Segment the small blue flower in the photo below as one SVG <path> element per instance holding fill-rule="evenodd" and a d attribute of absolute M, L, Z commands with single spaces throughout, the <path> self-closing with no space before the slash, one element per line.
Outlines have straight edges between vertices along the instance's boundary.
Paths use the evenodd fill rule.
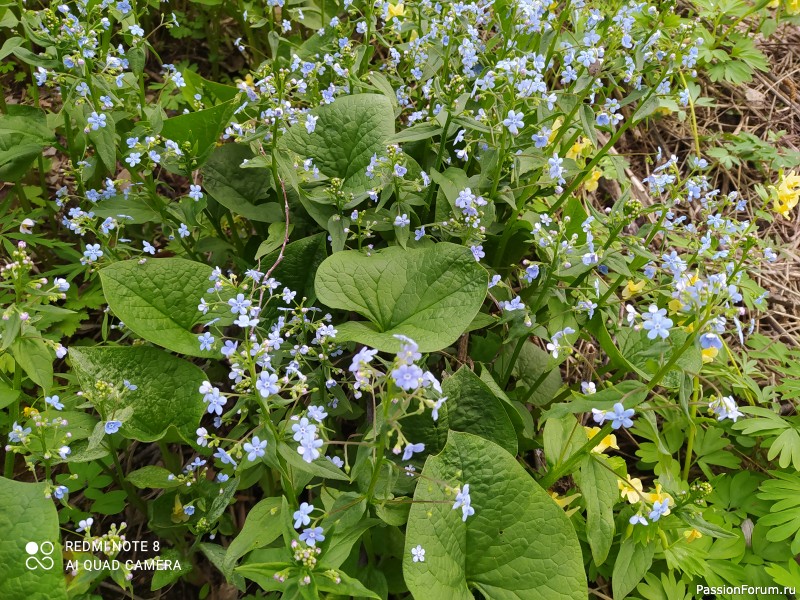
<path fill-rule="evenodd" d="M 118 420 L 110 420 L 105 423 L 104 427 L 105 433 L 110 435 L 117 433 L 122 425 L 122 422 Z"/>
<path fill-rule="evenodd" d="M 606 413 L 605 418 L 608 420 L 612 420 L 612 429 L 618 429 L 622 427 L 628 428 L 632 426 L 633 422 L 630 417 L 634 415 L 634 409 L 624 409 L 624 406 L 620 403 L 615 403 L 612 411 Z"/>
<path fill-rule="evenodd" d="M 265 455 L 265 449 L 267 445 L 267 440 L 260 440 L 259 436 L 254 436 L 251 442 L 246 442 L 243 446 L 243 450 L 248 453 L 247 457 L 252 462 Z"/>
<path fill-rule="evenodd" d="M 411 459 L 414 453 L 419 453 L 425 450 L 425 443 L 419 443 L 415 444 L 407 444 L 404 450 L 402 460 L 407 461 Z"/>
<path fill-rule="evenodd" d="M 298 510 L 294 512 L 293 516 L 294 520 L 294 528 L 298 529 L 302 526 L 310 525 L 310 518 L 309 516 L 316 507 L 303 501 L 300 505 Z"/>
<path fill-rule="evenodd" d="M 669 514 L 669 499 L 663 499 L 665 500 L 655 502 L 652 510 L 649 515 L 649 518 L 654 522 L 659 520 L 663 516 Z"/>
<path fill-rule="evenodd" d="M 508 113 L 506 120 L 504 118 L 503 124 L 509 131 L 513 135 L 519 135 L 519 129 L 524 127 L 523 114 L 522 112 L 515 113 L 515 111 L 511 110 Z"/>
<path fill-rule="evenodd" d="M 205 332 L 205 333 L 197 337 L 200 344 L 200 350 L 211 350 L 214 343 L 215 339 L 209 332 Z"/>
<path fill-rule="evenodd" d="M 193 515 L 195 511 L 195 507 L 191 505 L 184 505 L 183 510 L 184 514 L 188 516 L 192 516 Z"/>
<path fill-rule="evenodd" d="M 59 395 L 54 395 L 46 397 L 45 398 L 46 403 L 51 405 L 57 410 L 63 410 L 64 406 L 60 401 Z"/>
<path fill-rule="evenodd" d="M 666 316 L 666 309 L 660 309 L 654 304 L 649 307 L 648 312 L 642 314 L 643 324 L 643 328 L 648 331 L 647 338 L 653 340 L 660 336 L 663 340 L 669 336 L 669 329 L 673 326 L 673 321 Z"/>
<path fill-rule="evenodd" d="M 106 127 L 106 120 L 107 118 L 105 114 L 99 113 L 93 111 L 87 120 L 92 130 L 97 130 Z"/>
<path fill-rule="evenodd" d="M 320 542 L 325 540 L 325 536 L 323 534 L 323 527 L 317 527 L 315 528 L 308 528 L 303 531 L 299 537 L 301 541 L 305 542 L 308 546 L 315 546 L 316 542 Z"/>
<path fill-rule="evenodd" d="M 201 185 L 190 184 L 190 190 L 188 196 L 194 200 L 198 201 L 204 197 L 204 195 L 201 190 Z"/>

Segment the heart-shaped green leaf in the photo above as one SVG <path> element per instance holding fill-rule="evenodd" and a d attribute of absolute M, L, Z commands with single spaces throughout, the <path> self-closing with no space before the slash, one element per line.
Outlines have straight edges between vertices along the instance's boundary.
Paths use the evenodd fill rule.
<path fill-rule="evenodd" d="M 453 600 L 473 600 L 473 589 L 491 600 L 585 600 L 588 593 L 580 545 L 571 523 L 562 510 L 517 462 L 514 458 L 499 446 L 483 438 L 466 433 L 450 432 L 446 447 L 439 455 L 428 458 L 418 484 L 408 521 L 403 569 L 405 580 L 412 595 L 419 600 L 446 598 Z M 461 510 L 453 510 L 453 493 L 446 493 L 440 481 L 454 485 L 470 484 L 471 505 L 476 512 L 463 523 Z M 424 562 L 413 562 L 411 552 L 419 544 L 425 551 Z"/>
<path fill-rule="evenodd" d="M 100 274 L 106 299 L 111 309 L 134 333 L 151 342 L 173 351 L 192 356 L 216 356 L 215 352 L 200 350 L 197 333 L 191 330 L 197 325 L 211 320 L 214 316 L 204 315 L 198 310 L 199 302 L 211 285 L 209 279 L 212 269 L 207 265 L 179 258 L 148 259 L 143 265 L 136 260 L 123 261 L 112 264 L 102 270 Z"/>
<path fill-rule="evenodd" d="M 373 155 L 385 153 L 387 141 L 394 133 L 394 112 L 390 101 L 382 94 L 358 94 L 338 98 L 332 103 L 313 110 L 309 114 L 318 117 L 313 133 L 308 133 L 304 122 L 291 127 L 281 141 L 281 146 L 305 158 L 310 158 L 325 176 L 344 179 L 346 192 L 364 192 L 370 185 L 365 171 Z"/>
<path fill-rule="evenodd" d="M 45 498 L 45 484 L 19 482 L 0 477 L 0 536 L 0 562 L 3 574 L 0 578 L 0 599 L 45 598 L 54 600 L 67 599 L 60 542 L 58 514 L 53 501 Z"/>
<path fill-rule="evenodd" d="M 394 334 L 402 334 L 415 340 L 423 353 L 442 349 L 453 343 L 467 329 L 483 303 L 487 289 L 487 273 L 475 260 L 468 248 L 448 243 L 440 243 L 426 248 L 404 250 L 398 247 L 391 247 L 368 256 L 358 251 L 344 251 L 333 254 L 319 266 L 315 283 L 316 292 L 320 301 L 330 307 L 357 312 L 369 319 L 371 323 L 350 321 L 337 326 L 339 339 L 356 341 L 384 351 L 397 351 L 400 345 Z"/>
<path fill-rule="evenodd" d="M 123 434 L 132 439 L 151 441 L 161 439 L 172 426 L 186 441 L 194 441 L 196 429 L 204 411 L 204 403 L 198 389 L 205 378 L 203 371 L 193 364 L 153 347 L 145 346 L 128 347 L 104 347 L 70 348 L 70 355 L 72 364 L 84 389 L 93 389 L 96 381 L 104 381 L 115 385 L 118 389 L 123 390 L 123 381 L 127 380 L 139 388 L 123 395 L 123 406 L 104 404 L 97 407 L 107 414 L 125 408 L 132 408 L 132 415 L 123 422 Z"/>

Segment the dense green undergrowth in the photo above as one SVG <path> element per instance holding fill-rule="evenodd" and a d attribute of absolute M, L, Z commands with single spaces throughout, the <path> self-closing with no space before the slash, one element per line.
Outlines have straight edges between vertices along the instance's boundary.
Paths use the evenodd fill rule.
<path fill-rule="evenodd" d="M 764 263 L 779 261 L 780 243 L 762 234 L 773 219 L 790 217 L 800 195 L 793 154 L 743 134 L 716 148 L 700 137 L 695 108 L 713 106 L 698 81 L 743 83 L 770 67 L 755 40 L 797 20 L 798 3 L 569 1 L 377 2 L 319 0 L 228 2 L 89 1 L 0 5 L 5 100 L 0 115 L 0 243 L 0 428 L 7 442 L 0 488 L 0 594 L 1 598 L 381 598 L 521 600 L 575 598 L 784 598 L 800 583 L 800 423 L 797 412 L 796 351 L 755 331 L 770 303 L 756 276 Z M 662 118 L 689 123 L 693 153 L 626 158 L 613 149 L 627 133 L 652 127 Z M 755 189 L 722 192 L 715 187 L 716 168 L 758 159 L 766 184 Z M 635 170 L 647 192 L 630 185 Z"/>

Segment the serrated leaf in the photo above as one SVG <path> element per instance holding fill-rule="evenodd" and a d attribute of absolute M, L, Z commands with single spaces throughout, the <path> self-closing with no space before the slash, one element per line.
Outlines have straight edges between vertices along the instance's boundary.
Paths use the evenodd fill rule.
<path fill-rule="evenodd" d="M 423 353 L 442 349 L 453 343 L 467 329 L 482 305 L 487 289 L 487 275 L 467 248 L 448 243 L 440 243 L 426 248 L 404 250 L 398 247 L 391 247 L 368 256 L 356 251 L 339 252 L 326 259 L 317 270 L 315 287 L 319 300 L 327 306 L 356 312 L 368 318 L 370 322 L 349 321 L 339 325 L 337 339 L 355 341 L 389 352 L 398 350 L 400 343 L 393 335 L 401 334 L 414 339 Z"/>
<path fill-rule="evenodd" d="M 205 377 L 203 371 L 189 362 L 153 347 L 143 346 L 128 347 L 102 347 L 70 348 L 72 365 L 85 389 L 92 390 L 97 381 L 105 381 L 123 390 L 123 381 L 127 380 L 138 386 L 138 390 L 126 392 L 123 397 L 125 406 L 106 404 L 99 407 L 106 413 L 128 407 L 132 408 L 132 414 L 123 424 L 123 433 L 130 438 L 142 441 L 153 441 L 163 438 L 173 426 L 185 441 L 194 441 L 196 429 L 206 407 L 198 390 Z"/>
<path fill-rule="evenodd" d="M 412 596 L 422 599 L 447 598 L 451 600 L 473 600 L 472 588 L 491 600 L 562 600 L 570 598 L 585 600 L 588 592 L 579 542 L 569 520 L 548 494 L 536 483 L 514 459 L 499 446 L 480 437 L 465 433 L 451 432 L 443 453 L 428 458 L 415 494 L 408 522 L 403 567 L 404 577 Z M 463 522 L 461 510 L 452 510 L 453 495 L 446 493 L 442 482 L 470 485 L 471 504 L 476 513 Z M 426 551 L 424 562 L 413 562 L 410 550 L 420 544 Z"/>

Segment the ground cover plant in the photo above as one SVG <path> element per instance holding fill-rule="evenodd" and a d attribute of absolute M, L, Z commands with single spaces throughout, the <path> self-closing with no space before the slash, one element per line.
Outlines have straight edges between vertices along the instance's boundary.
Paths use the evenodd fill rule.
<path fill-rule="evenodd" d="M 0 431 L 4 438 L 0 500 L 0 599 L 176 598 L 579 599 L 787 598 L 800 584 L 800 421 L 796 413 L 798 338 L 770 303 L 775 293 L 787 318 L 796 318 L 791 284 L 766 286 L 791 265 L 800 183 L 800 153 L 776 117 L 759 134 L 725 129 L 732 114 L 718 99 L 746 92 L 754 111 L 774 92 L 796 111 L 791 78 L 774 79 L 775 47 L 797 33 L 797 0 L 696 2 L 485 0 L 458 2 L 82 0 L 52 4 L 33 1 L 0 4 L 0 207 Z"/>

